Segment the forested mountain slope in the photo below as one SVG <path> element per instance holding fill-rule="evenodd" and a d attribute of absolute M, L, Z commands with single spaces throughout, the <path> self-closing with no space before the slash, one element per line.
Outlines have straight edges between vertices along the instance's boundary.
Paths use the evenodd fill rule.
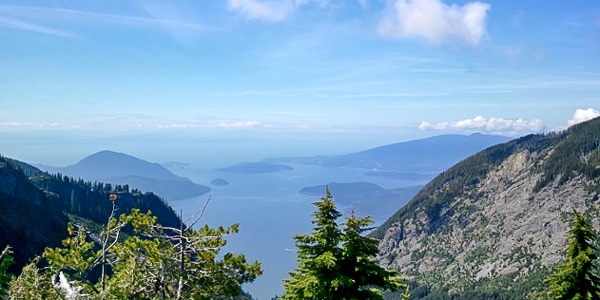
<path fill-rule="evenodd" d="M 600 118 L 573 126 L 564 132 L 539 135 L 531 135 L 486 149 L 464 160 L 442 173 L 429 183 L 404 207 L 397 212 L 371 235 L 381 239 L 379 260 L 381 264 L 396 269 L 421 286 L 413 291 L 413 296 L 439 298 L 457 295 L 461 297 L 522 298 L 542 285 L 541 278 L 549 268 L 561 260 L 570 216 L 574 209 L 591 215 L 597 229 L 600 206 L 599 198 L 600 186 Z"/>
<path fill-rule="evenodd" d="M 25 265 L 30 258 L 41 253 L 44 247 L 54 247 L 59 246 L 61 240 L 67 235 L 67 216 L 63 214 L 60 208 L 41 190 L 34 186 L 23 172 L 15 168 L 7 159 L 0 157 L 0 248 L 4 249 L 7 244 L 15 248 L 14 255 L 17 269 Z"/>
<path fill-rule="evenodd" d="M 138 208 L 144 212 L 151 210 L 161 224 L 178 227 L 180 222 L 178 217 L 172 209 L 159 197 L 151 193 L 142 194 L 139 190 L 129 190 L 129 186 L 115 186 L 98 182 L 85 182 L 81 179 L 76 180 L 60 174 L 50 175 L 30 165 L 0 156 L 0 249 L 10 244 L 14 249 L 14 254 L 17 268 L 22 266 L 35 255 L 39 255 L 45 247 L 57 247 L 67 234 L 66 227 L 69 217 L 83 218 L 99 224 L 105 224 L 112 209 L 112 204 L 109 200 L 109 194 L 114 193 L 118 196 L 117 200 L 118 214 L 128 213 L 134 208 Z"/>

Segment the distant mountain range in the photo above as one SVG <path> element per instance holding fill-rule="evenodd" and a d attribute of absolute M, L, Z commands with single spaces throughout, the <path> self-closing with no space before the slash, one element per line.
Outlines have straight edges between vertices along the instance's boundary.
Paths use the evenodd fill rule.
<path fill-rule="evenodd" d="M 571 127 L 563 132 L 527 136 L 491 147 L 468 158 L 443 172 L 423 188 L 409 203 L 399 210 L 370 235 L 381 240 L 379 260 L 382 265 L 398 271 L 412 281 L 411 296 L 417 299 L 525 299 L 534 297 L 536 290 L 544 289 L 543 280 L 562 258 L 573 209 L 589 216 L 597 230 L 600 213 L 600 117 Z M 398 299 L 393 295 L 388 299 Z"/>
<path fill-rule="evenodd" d="M 471 134 L 473 135 L 443 135 L 422 139 L 392 144 L 350 154 L 326 156 L 302 157 L 285 157 L 264 159 L 263 162 L 274 163 L 289 163 L 315 165 L 337 168 L 357 168 L 371 170 L 370 175 L 375 176 L 400 177 L 407 173 L 438 173 L 457 163 L 461 160 L 486 148 L 510 140 L 508 137 L 492 135 Z"/>
<path fill-rule="evenodd" d="M 92 181 L 99 181 L 117 184 L 126 184 L 144 191 L 150 191 L 161 196 L 170 201 L 187 198 L 204 194 L 210 191 L 209 187 L 195 183 L 185 177 L 177 176 L 161 165 L 157 163 L 153 163 L 125 154 L 104 150 L 86 157 L 77 163 L 63 168 L 40 165 L 37 166 L 41 169 L 53 173 L 59 173 L 76 178 L 81 178 Z"/>

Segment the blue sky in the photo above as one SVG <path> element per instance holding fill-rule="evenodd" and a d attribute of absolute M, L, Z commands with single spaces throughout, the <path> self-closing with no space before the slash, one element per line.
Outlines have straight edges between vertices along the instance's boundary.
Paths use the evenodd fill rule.
<path fill-rule="evenodd" d="M 216 140 L 229 145 L 238 139 L 274 141 L 279 149 L 294 148 L 297 153 L 317 154 L 320 145 L 334 141 L 322 151 L 331 152 L 345 144 L 349 150 L 440 134 L 476 132 L 517 136 L 529 133 L 564 129 L 568 124 L 600 115 L 600 4 L 596 1 L 484 1 L 480 2 L 427 0 L 316 0 L 88 1 L 1 0 L 0 7 L 0 134 L 6 142 L 2 155 L 54 163 L 66 163 L 69 154 L 78 155 L 110 147 L 112 141 L 138 141 L 123 150 L 144 149 L 144 140 L 182 142 L 188 139 L 197 142 Z M 249 148 L 259 157 L 264 142 Z"/>

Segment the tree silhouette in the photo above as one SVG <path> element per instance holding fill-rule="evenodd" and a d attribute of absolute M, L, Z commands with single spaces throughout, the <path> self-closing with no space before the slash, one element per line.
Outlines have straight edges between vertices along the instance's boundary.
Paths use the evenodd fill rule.
<path fill-rule="evenodd" d="M 341 300 L 348 299 L 383 299 L 381 289 L 388 289 L 393 291 L 407 288 L 402 279 L 398 277 L 395 272 L 386 270 L 373 261 L 373 256 L 378 254 L 377 241 L 361 235 L 373 221 L 369 218 L 358 218 L 353 215 L 347 219 L 344 228 L 340 228 L 336 220 L 343 215 L 337 210 L 331 194 L 328 187 L 325 195 L 320 201 L 313 203 L 318 209 L 314 214 L 315 218 L 312 222 L 315 226 L 310 235 L 298 235 L 294 237 L 298 251 L 298 268 L 290 273 L 290 278 L 284 280 L 285 292 L 281 299 L 291 300 L 296 299 Z"/>
<path fill-rule="evenodd" d="M 574 218 L 572 226 L 569 232 L 565 261 L 557 267 L 557 271 L 553 274 L 545 281 L 549 286 L 547 293 L 548 296 L 554 299 L 575 299 L 579 300 L 596 299 L 600 299 L 600 278 L 596 267 L 597 249 L 593 244 L 596 240 L 596 235 L 594 231 L 583 215 L 574 210 Z"/>

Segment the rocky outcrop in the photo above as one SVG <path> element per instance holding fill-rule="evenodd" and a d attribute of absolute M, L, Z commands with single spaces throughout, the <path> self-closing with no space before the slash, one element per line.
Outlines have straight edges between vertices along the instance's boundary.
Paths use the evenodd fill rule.
<path fill-rule="evenodd" d="M 431 182 L 405 207 L 384 224 L 374 235 L 381 239 L 379 260 L 381 264 L 400 271 L 404 276 L 429 284 L 433 282 L 438 286 L 460 290 L 483 280 L 509 274 L 515 279 L 541 267 L 553 265 L 561 260 L 571 215 L 574 209 L 591 215 L 595 221 L 599 215 L 600 205 L 598 193 L 600 181 L 594 170 L 599 168 L 600 146 L 600 120 L 595 120 L 558 134 L 530 136 L 488 149 L 460 163 L 442 174 Z M 586 148 L 574 153 L 570 144 L 583 138 L 577 132 L 583 130 L 588 141 Z M 556 160 L 577 166 L 572 169 L 556 168 Z M 573 164 L 571 155 L 577 155 L 577 164 Z"/>

